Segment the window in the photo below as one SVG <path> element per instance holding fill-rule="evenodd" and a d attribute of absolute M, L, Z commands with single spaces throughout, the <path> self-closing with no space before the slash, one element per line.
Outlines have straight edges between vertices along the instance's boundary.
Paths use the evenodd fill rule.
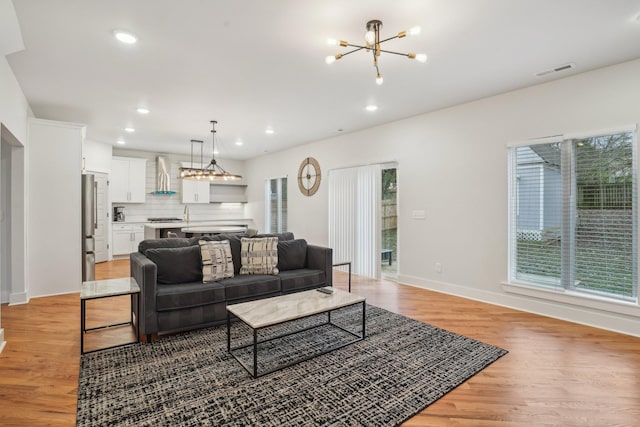
<path fill-rule="evenodd" d="M 636 135 L 634 130 L 589 136 L 556 138 L 512 147 L 510 153 L 510 281 L 563 290 L 628 300 L 637 299 L 637 192 Z"/>
<path fill-rule="evenodd" d="M 265 181 L 265 233 L 282 233 L 287 231 L 287 177 L 282 178 L 270 179 Z"/>

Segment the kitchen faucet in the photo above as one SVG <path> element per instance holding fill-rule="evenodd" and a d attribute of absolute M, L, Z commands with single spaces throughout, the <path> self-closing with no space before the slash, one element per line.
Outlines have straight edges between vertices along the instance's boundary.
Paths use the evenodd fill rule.
<path fill-rule="evenodd" d="M 189 223 L 189 206 L 187 205 L 185 205 L 184 212 L 184 218 L 185 222 Z"/>

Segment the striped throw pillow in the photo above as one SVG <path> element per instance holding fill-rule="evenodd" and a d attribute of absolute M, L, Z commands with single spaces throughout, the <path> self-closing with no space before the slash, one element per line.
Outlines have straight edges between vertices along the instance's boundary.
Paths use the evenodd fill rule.
<path fill-rule="evenodd" d="M 279 273 L 277 266 L 278 262 L 278 237 L 266 237 L 262 238 L 241 238 L 241 266 L 240 275 L 255 274 L 262 274 L 275 275 Z"/>
<path fill-rule="evenodd" d="M 201 252 L 202 262 L 203 283 L 215 281 L 225 278 L 229 278 L 234 277 L 234 269 L 231 250 L 229 240 L 215 241 L 205 241 L 201 240 L 199 243 Z"/>

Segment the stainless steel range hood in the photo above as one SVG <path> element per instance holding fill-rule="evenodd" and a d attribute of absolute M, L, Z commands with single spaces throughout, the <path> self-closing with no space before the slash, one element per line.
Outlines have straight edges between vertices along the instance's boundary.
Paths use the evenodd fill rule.
<path fill-rule="evenodd" d="M 176 192 L 171 190 L 170 179 L 170 173 L 169 175 L 170 166 L 169 162 L 167 158 L 162 156 L 158 156 L 156 164 L 157 168 L 157 185 L 156 190 L 153 194 L 165 195 L 169 195 L 176 194 Z"/>

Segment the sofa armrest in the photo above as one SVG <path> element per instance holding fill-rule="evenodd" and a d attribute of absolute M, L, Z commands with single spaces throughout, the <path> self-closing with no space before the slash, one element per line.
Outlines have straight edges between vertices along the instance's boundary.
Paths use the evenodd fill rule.
<path fill-rule="evenodd" d="M 307 245 L 307 268 L 321 270 L 325 271 L 326 281 L 326 286 L 332 286 L 332 272 L 333 252 L 332 248 L 323 247 L 314 245 Z"/>
<path fill-rule="evenodd" d="M 131 275 L 137 282 L 141 290 L 140 301 L 139 330 L 140 334 L 148 335 L 157 333 L 156 295 L 157 287 L 157 265 L 140 252 L 135 252 L 130 254 L 130 267 Z"/>

